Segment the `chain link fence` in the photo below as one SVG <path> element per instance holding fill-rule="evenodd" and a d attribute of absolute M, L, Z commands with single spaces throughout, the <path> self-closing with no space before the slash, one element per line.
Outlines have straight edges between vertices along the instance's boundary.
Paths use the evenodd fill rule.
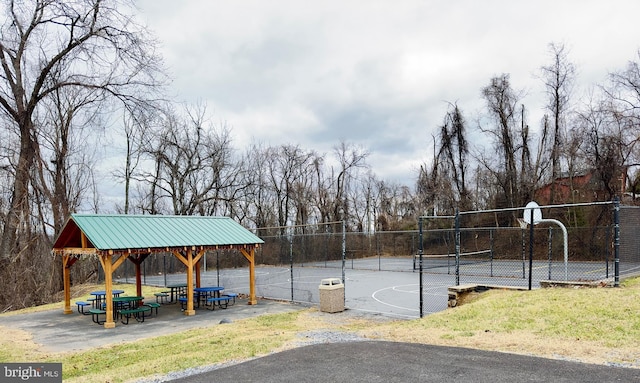
<path fill-rule="evenodd" d="M 294 279 L 306 277 L 297 274 L 296 269 L 305 268 L 335 269 L 334 275 L 345 270 L 361 270 L 414 273 L 416 285 L 420 276 L 425 287 L 433 283 L 455 285 L 468 283 L 520 287 L 526 287 L 532 283 L 534 289 L 543 281 L 582 282 L 617 281 L 621 277 L 638 273 L 640 263 L 640 237 L 636 234 L 640 228 L 640 208 L 620 207 L 619 218 L 615 218 L 616 202 L 564 205 L 541 207 L 544 216 L 561 223 L 562 227 L 553 223 L 543 222 L 531 228 L 519 226 L 517 218 L 522 217 L 523 209 L 509 209 L 480 212 L 465 212 L 460 215 L 457 230 L 454 217 L 430 217 L 423 230 L 367 233 L 341 233 L 336 230 L 330 233 L 296 233 L 285 235 L 261 237 L 266 241 L 262 252 L 271 256 L 259 259 L 261 263 L 268 259 L 275 261 L 269 265 L 289 267 L 291 274 L 287 280 L 291 285 L 291 300 L 316 303 L 310 290 L 317 289 L 317 280 L 306 289 L 299 286 Z M 618 229 L 618 246 L 616 246 L 616 226 Z"/>
<path fill-rule="evenodd" d="M 408 304 L 418 308 L 418 297 L 427 298 L 433 307 L 425 307 L 427 312 L 436 312 L 446 307 L 446 287 L 467 283 L 505 286 L 526 287 L 532 283 L 536 289 L 541 281 L 585 282 L 612 281 L 640 273 L 640 207 L 619 206 L 611 202 L 541 207 L 542 214 L 559 222 L 566 228 L 566 239 L 563 228 L 553 223 L 541 223 L 531 227 L 519 227 L 517 218 L 522 217 L 523 209 L 510 209 L 461 213 L 456 217 L 429 217 L 421 219 L 422 230 L 364 233 L 345 232 L 343 222 L 289 227 L 261 228 L 256 231 L 265 243 L 256 253 L 256 293 L 262 297 L 314 304 L 319 303 L 318 285 L 322 279 L 339 277 L 344 282 L 349 299 L 357 300 L 371 297 L 359 297 L 344 274 L 359 271 L 379 272 L 379 286 L 385 286 L 386 280 L 397 278 L 384 273 L 393 273 L 405 281 L 405 288 L 397 290 L 397 294 L 411 295 L 414 303 Z M 248 288 L 246 261 L 242 255 L 233 250 L 209 251 L 203 259 L 201 267 L 207 282 L 242 292 Z M 184 273 L 184 265 L 169 255 L 152 257 L 143 263 L 144 279 L 151 275 L 154 282 L 166 285 L 174 273 Z M 121 279 L 133 277 L 133 267 L 119 269 Z"/>

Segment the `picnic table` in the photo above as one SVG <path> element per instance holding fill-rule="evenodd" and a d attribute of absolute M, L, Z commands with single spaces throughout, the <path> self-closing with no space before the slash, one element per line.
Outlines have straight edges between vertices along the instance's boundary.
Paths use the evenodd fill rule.
<path fill-rule="evenodd" d="M 211 296 L 219 296 L 220 292 L 224 290 L 224 287 L 220 286 L 207 286 L 205 287 L 198 287 L 194 288 L 194 292 L 198 295 L 204 298 L 207 298 Z"/>
<path fill-rule="evenodd" d="M 178 283 L 180 284 L 175 284 L 167 285 L 166 287 L 170 289 L 170 303 L 177 302 L 180 295 L 185 295 L 186 293 L 187 284 L 185 283 Z"/>
<path fill-rule="evenodd" d="M 120 296 L 113 298 L 113 307 L 114 319 L 120 317 L 123 324 L 128 324 L 131 317 L 135 318 L 139 322 L 144 322 L 145 313 L 151 311 L 151 307 L 142 305 L 140 304 L 145 297 L 139 296 Z"/>
<path fill-rule="evenodd" d="M 139 306 L 144 297 L 140 296 L 119 296 L 113 298 L 114 312 L 121 309 L 125 309 L 134 308 Z"/>
<path fill-rule="evenodd" d="M 99 291 L 94 291 L 90 292 L 90 295 L 94 296 L 93 303 L 93 308 L 96 309 L 102 309 L 102 305 L 104 300 L 105 300 L 106 292 L 105 290 L 97 290 Z M 125 290 L 120 290 L 114 289 L 116 290 L 112 290 L 112 293 L 113 297 L 118 297 L 125 292 L 123 291 Z"/>
<path fill-rule="evenodd" d="M 207 286 L 205 287 L 197 287 L 193 289 L 194 306 L 198 308 L 200 307 L 201 303 L 213 310 L 216 305 L 223 308 L 226 308 L 233 297 L 231 296 L 221 296 L 221 292 L 225 289 L 221 286 Z M 183 310 L 186 309 L 188 298 L 185 293 L 177 298 L 181 305 Z"/>
<path fill-rule="evenodd" d="M 194 288 L 194 295 L 197 299 L 199 303 L 198 304 L 198 308 L 200 301 L 206 305 L 208 303 L 208 299 L 215 297 L 220 297 L 220 292 L 224 290 L 224 287 L 220 286 L 207 286 L 205 287 L 198 287 Z"/>

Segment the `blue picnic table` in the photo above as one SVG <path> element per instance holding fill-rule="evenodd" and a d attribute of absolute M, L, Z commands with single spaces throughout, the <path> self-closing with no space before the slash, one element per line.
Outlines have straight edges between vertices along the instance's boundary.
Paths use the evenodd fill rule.
<path fill-rule="evenodd" d="M 94 296 L 93 304 L 93 308 L 98 309 L 102 309 L 103 300 L 104 300 L 106 295 L 106 291 L 104 290 L 97 290 L 99 291 L 94 291 L 90 292 L 90 295 Z M 114 289 L 116 290 L 112 290 L 112 293 L 113 297 L 118 297 L 125 292 L 123 291 L 125 290 Z"/>

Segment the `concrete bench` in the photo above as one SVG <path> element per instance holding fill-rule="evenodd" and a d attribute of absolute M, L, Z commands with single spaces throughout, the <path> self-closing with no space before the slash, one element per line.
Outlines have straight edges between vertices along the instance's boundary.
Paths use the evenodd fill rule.
<path fill-rule="evenodd" d="M 121 322 L 126 325 L 129 323 L 129 318 L 133 317 L 139 322 L 144 322 L 145 316 L 144 314 L 151 311 L 151 307 L 142 305 L 144 306 L 136 307 L 138 308 L 119 310 L 118 312 L 121 317 Z M 123 320 L 126 319 L 126 322 Z"/>

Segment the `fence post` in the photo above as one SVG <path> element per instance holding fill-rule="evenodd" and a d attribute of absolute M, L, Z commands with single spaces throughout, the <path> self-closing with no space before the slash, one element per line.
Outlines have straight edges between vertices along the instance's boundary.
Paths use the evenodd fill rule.
<path fill-rule="evenodd" d="M 293 268 L 294 270 L 293 248 L 294 233 L 293 230 L 294 230 L 292 227 L 288 229 L 289 231 L 289 248 L 290 270 L 290 280 L 291 298 L 291 302 L 294 302 L 294 275 Z"/>
<path fill-rule="evenodd" d="M 490 272 L 490 276 L 493 277 L 493 270 L 494 250 L 494 229 L 490 229 Z"/>
<path fill-rule="evenodd" d="M 619 287 L 619 262 L 620 232 L 620 219 L 619 215 L 620 209 L 620 199 L 616 196 L 613 201 L 614 207 L 614 286 Z"/>
<path fill-rule="evenodd" d="M 455 270 L 456 278 L 456 285 L 460 285 L 460 273 L 459 269 L 460 263 L 460 254 L 461 250 L 460 237 L 460 213 L 458 208 L 456 208 L 455 219 L 455 240 L 456 262 Z"/>
<path fill-rule="evenodd" d="M 609 262 L 611 254 L 611 246 L 609 245 L 611 240 L 611 233 L 612 229 L 611 226 L 607 226 L 606 231 L 606 238 L 605 243 L 606 245 L 605 258 L 606 278 L 609 278 L 610 274 L 610 267 Z"/>
<path fill-rule="evenodd" d="M 553 227 L 550 226 L 548 229 L 548 261 L 549 265 L 548 278 L 550 281 L 552 278 L 552 263 L 553 243 Z"/>
<path fill-rule="evenodd" d="M 346 225 L 345 221 L 342 221 L 342 283 L 345 284 L 346 280 L 345 276 L 346 248 Z"/>

